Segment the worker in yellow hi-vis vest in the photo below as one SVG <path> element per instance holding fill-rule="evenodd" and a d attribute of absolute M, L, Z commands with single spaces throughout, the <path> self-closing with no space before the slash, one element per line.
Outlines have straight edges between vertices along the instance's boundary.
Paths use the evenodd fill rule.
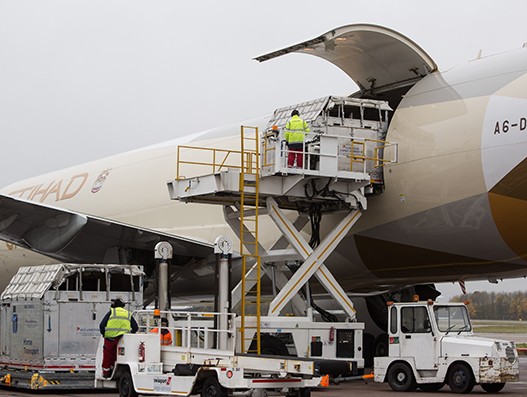
<path fill-rule="evenodd" d="M 119 341 L 124 334 L 129 332 L 134 333 L 138 331 L 138 325 L 137 323 L 129 311 L 125 309 L 125 304 L 119 297 L 112 302 L 110 310 L 102 320 L 99 326 L 100 331 L 104 338 L 103 357 L 102 363 L 103 377 L 108 378 L 111 376 L 117 356 L 117 346 Z"/>
<path fill-rule="evenodd" d="M 291 118 L 286 124 L 284 137 L 287 143 L 288 149 L 288 167 L 292 168 L 295 164 L 295 159 L 297 168 L 303 168 L 304 144 L 305 134 L 310 132 L 308 124 L 300 118 L 299 111 L 295 109 L 291 114 Z"/>

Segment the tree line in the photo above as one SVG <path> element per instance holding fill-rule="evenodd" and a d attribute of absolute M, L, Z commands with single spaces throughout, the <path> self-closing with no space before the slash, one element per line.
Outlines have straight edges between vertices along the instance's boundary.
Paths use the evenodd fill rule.
<path fill-rule="evenodd" d="M 470 301 L 468 307 L 471 318 L 475 319 L 494 320 L 527 320 L 527 292 L 518 291 L 514 292 L 498 292 L 500 293 L 481 291 L 474 291 L 476 292 L 454 296 L 451 301 L 461 302 Z"/>

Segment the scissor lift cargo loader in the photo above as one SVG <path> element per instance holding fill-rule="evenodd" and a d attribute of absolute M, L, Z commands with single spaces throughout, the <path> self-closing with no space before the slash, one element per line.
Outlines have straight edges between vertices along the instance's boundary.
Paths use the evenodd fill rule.
<path fill-rule="evenodd" d="M 385 141 L 388 106 L 386 102 L 345 98 L 328 97 L 275 111 L 266 131 L 260 136 L 257 127 L 241 127 L 241 150 L 185 147 L 186 152 L 178 152 L 178 176 L 167 184 L 171 198 L 187 202 L 223 205 L 226 221 L 240 240 L 240 254 L 251 259 L 254 264 L 243 268 L 240 283 L 232 290 L 232 308 L 241 302 L 242 314 L 236 319 L 241 337 L 236 351 L 260 353 L 260 349 L 254 349 L 256 340 L 261 347 L 261 333 L 279 336 L 288 333 L 294 338 L 296 354 L 300 357 L 337 360 L 350 363 L 354 371 L 364 366 L 361 347 L 364 325 L 356 322 L 353 304 L 324 262 L 350 230 L 367 207 L 367 194 L 382 191 L 382 166 L 397 160 L 396 145 Z M 299 293 L 313 275 L 340 306 L 347 317 L 347 322 L 333 323 L 315 322 L 311 311 L 299 297 Z M 301 114 L 310 122 L 312 132 L 306 136 L 303 153 L 304 163 L 302 168 L 287 167 L 287 148 L 284 144 L 283 131 L 289 113 L 292 108 L 299 109 Z M 313 250 L 300 231 L 306 225 L 309 208 L 317 208 L 320 213 L 342 213 L 342 220 Z M 260 278 L 265 272 L 273 282 L 273 288 L 279 289 L 269 306 L 267 316 L 243 314 L 249 300 L 260 302 Z M 260 245 L 258 237 L 258 215 L 267 214 L 282 234 L 269 250 Z M 188 177 L 190 168 L 183 169 L 188 164 L 210 166 L 213 172 Z M 282 264 L 286 261 L 303 262 L 291 276 Z M 297 316 L 292 317 L 280 315 L 291 303 Z M 206 151 L 213 151 L 213 163 L 200 162 Z M 248 297 L 248 293 L 256 285 L 258 298 Z M 377 120 L 366 120 L 365 115 L 373 111 L 377 116 Z M 298 214 L 294 222 L 290 220 L 291 209 Z"/>

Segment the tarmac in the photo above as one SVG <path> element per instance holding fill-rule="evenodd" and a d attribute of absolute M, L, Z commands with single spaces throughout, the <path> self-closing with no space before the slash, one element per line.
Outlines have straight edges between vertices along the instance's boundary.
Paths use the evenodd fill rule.
<path fill-rule="evenodd" d="M 414 392 L 399 393 L 393 392 L 387 383 L 380 384 L 375 382 L 372 380 L 359 380 L 342 383 L 338 385 L 332 384 L 327 388 L 320 388 L 312 391 L 311 397 L 360 397 L 364 396 L 373 397 L 393 397 L 401 395 L 408 396 L 429 396 L 456 395 L 450 391 L 449 386 L 444 386 L 440 391 L 434 392 L 425 392 L 418 390 Z M 48 391 L 42 390 L 37 393 L 30 391 L 22 391 L 0 386 L 0 397 L 27 397 L 36 395 L 50 397 L 88 397 L 92 396 L 103 397 L 114 397 L 118 396 L 117 391 L 108 392 L 104 391 L 87 390 L 83 390 Z M 510 396 L 527 396 L 527 356 L 520 356 L 520 382 L 507 383 L 502 391 L 497 395 Z M 478 336 L 509 340 L 518 343 L 522 342 L 527 344 L 527 335 L 521 334 L 502 334 L 478 333 Z M 477 385 L 476 385 L 469 396 L 490 396 Z M 370 372 L 366 369 L 366 373 Z"/>
<path fill-rule="evenodd" d="M 380 384 L 376 383 L 371 380 L 366 381 L 361 380 L 335 385 L 331 384 L 328 388 L 317 389 L 312 391 L 312 397 L 344 397 L 355 396 L 360 397 L 364 396 L 373 397 L 394 397 L 399 395 L 410 396 L 433 396 L 454 395 L 447 386 L 443 387 L 439 392 L 423 392 L 418 390 L 414 392 L 398 393 L 392 391 L 386 383 Z M 509 396 L 527 396 L 527 355 L 520 357 L 520 382 L 511 383 L 507 383 L 505 387 L 498 395 Z M 114 397 L 118 396 L 117 391 L 113 392 L 77 391 L 68 390 L 63 392 L 51 392 L 39 391 L 38 396 L 57 397 L 87 397 L 91 396 L 104 397 Z M 30 392 L 18 391 L 7 388 L 0 388 L 0 396 L 5 397 L 21 397 L 34 396 L 37 394 Z M 479 386 L 476 385 L 470 396 L 488 396 L 489 394 L 483 391 Z"/>

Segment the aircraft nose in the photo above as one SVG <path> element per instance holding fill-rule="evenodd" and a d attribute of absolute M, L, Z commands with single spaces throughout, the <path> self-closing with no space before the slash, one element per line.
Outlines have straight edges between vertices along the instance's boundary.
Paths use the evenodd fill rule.
<path fill-rule="evenodd" d="M 527 222 L 527 159 L 524 159 L 498 182 L 488 193 L 490 206 L 494 222 L 507 245 L 519 256 L 523 258 L 527 258 L 527 234 L 525 230 Z"/>

